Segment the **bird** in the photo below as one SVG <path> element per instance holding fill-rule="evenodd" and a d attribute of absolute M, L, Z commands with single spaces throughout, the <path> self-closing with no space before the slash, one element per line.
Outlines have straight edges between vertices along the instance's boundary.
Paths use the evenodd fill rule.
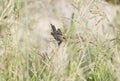
<path fill-rule="evenodd" d="M 52 24 L 50 24 L 52 29 L 52 30 L 51 34 L 58 43 L 59 46 L 62 42 L 63 42 L 65 38 L 62 34 L 61 30 L 58 28 L 57 30 L 56 27 Z"/>

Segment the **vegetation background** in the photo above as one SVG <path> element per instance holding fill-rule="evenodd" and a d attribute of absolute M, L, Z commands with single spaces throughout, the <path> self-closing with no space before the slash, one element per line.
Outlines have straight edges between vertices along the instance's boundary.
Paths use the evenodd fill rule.
<path fill-rule="evenodd" d="M 120 0 L 105 0 L 107 1 L 101 0 L 0 0 L 0 81 L 120 81 L 120 4 Z M 61 29 L 66 39 L 59 47 L 54 39 L 50 34 L 51 30 L 50 23 Z"/>

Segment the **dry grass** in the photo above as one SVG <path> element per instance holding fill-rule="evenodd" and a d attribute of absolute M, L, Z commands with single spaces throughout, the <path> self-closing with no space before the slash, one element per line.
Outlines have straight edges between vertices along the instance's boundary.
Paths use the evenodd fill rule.
<path fill-rule="evenodd" d="M 30 0 L 0 0 L 0 81 L 120 81 L 119 74 L 120 76 L 120 45 L 119 47 L 120 41 L 120 27 L 119 29 L 120 23 L 120 11 L 118 7 L 109 4 L 104 1 L 100 0 L 83 0 L 85 1 L 79 0 L 59 0 L 61 1 L 53 0 L 39 0 L 41 1 L 35 0 L 36 1 Z M 63 42 L 59 47 L 56 42 L 50 34 L 51 30 L 50 23 L 54 24 L 57 27 L 61 28 L 63 33 L 66 38 L 64 42 Z"/>

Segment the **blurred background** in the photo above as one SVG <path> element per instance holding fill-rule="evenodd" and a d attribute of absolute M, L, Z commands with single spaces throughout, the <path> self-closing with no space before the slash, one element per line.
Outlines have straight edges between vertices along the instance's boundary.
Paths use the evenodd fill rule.
<path fill-rule="evenodd" d="M 119 47 L 120 41 L 120 0 L 0 0 L 0 81 L 120 81 L 120 50 L 120 45 Z M 56 40 L 52 37 L 51 32 L 52 30 L 50 24 L 54 24 L 56 28 L 60 28 L 63 33 L 63 36 L 65 36 L 65 40 L 59 47 Z"/>

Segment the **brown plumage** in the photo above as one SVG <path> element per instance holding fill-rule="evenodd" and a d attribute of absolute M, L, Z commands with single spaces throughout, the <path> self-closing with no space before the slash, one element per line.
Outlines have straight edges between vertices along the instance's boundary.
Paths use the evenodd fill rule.
<path fill-rule="evenodd" d="M 56 30 L 55 26 L 51 24 L 51 25 L 53 32 L 52 30 L 51 35 L 55 38 L 53 39 L 57 40 L 59 46 L 61 43 L 62 43 L 65 38 L 64 38 L 60 29 L 58 29 Z"/>

